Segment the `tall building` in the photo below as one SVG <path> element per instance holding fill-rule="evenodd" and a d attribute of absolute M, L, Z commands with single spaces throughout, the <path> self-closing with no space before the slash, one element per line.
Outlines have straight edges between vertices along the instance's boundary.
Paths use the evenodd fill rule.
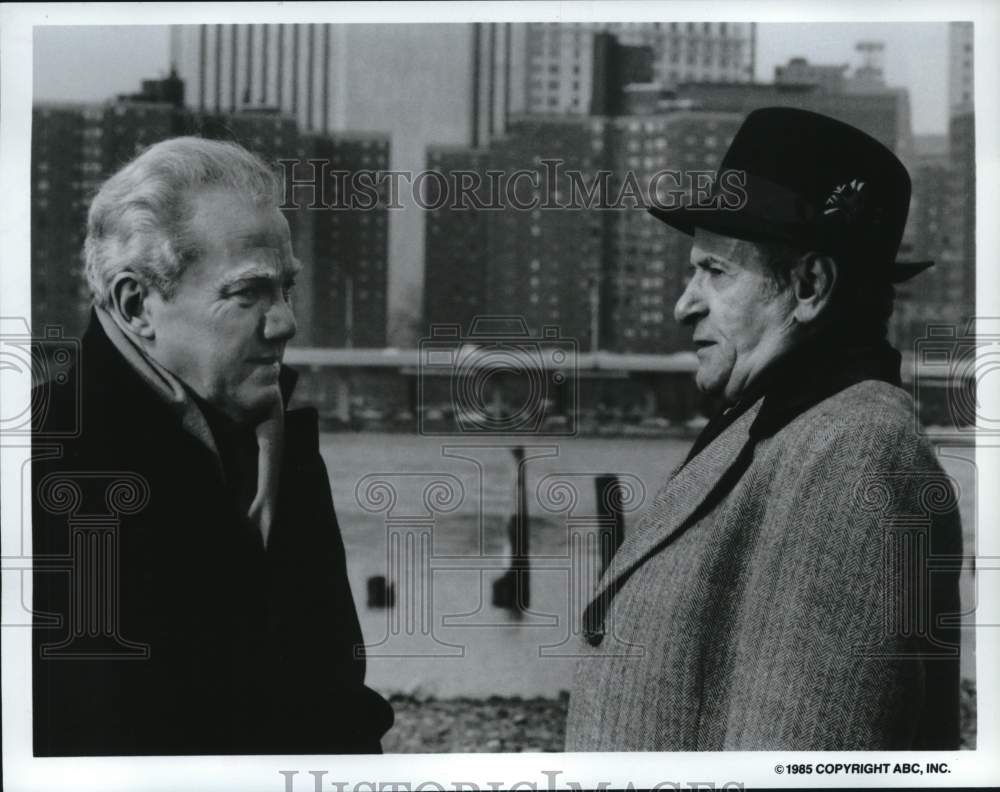
<path fill-rule="evenodd" d="M 86 325 L 89 293 L 84 279 L 82 253 L 89 199 L 100 182 L 104 157 L 102 143 L 104 115 L 100 108 L 79 104 L 40 104 L 33 107 L 31 181 L 31 260 L 32 326 L 36 334 L 41 334 L 46 325 L 59 325 L 67 337 L 80 337 Z"/>
<path fill-rule="evenodd" d="M 557 201 L 567 201 L 572 171 L 586 180 L 594 169 L 594 141 L 600 142 L 602 129 L 593 130 L 585 118 L 523 116 L 511 119 L 507 135 L 486 149 L 433 148 L 429 153 L 429 166 L 452 181 L 460 171 L 478 173 L 482 180 L 477 195 L 484 205 L 491 201 L 489 171 L 510 175 L 520 170 L 526 177 L 513 182 L 508 196 L 506 181 L 493 193 L 502 209 L 447 206 L 427 211 L 427 273 L 425 283 L 424 335 L 437 325 L 458 325 L 468 333 L 477 315 L 516 315 L 522 317 L 529 332 L 537 337 L 547 327 L 557 327 L 562 338 L 572 338 L 585 350 L 595 343 L 598 304 L 587 297 L 600 286 L 602 212 L 556 206 Z M 558 170 L 544 161 L 560 162 Z M 525 208 L 512 205 L 511 196 Z"/>
<path fill-rule="evenodd" d="M 476 317 L 487 312 L 487 273 L 492 253 L 491 236 L 492 212 L 450 205 L 427 209 L 426 257 L 427 265 L 424 278 L 422 318 L 418 331 L 421 337 L 429 336 L 436 325 L 459 325 L 463 332 L 468 332 Z M 489 150 L 464 147 L 431 147 L 428 152 L 428 169 L 450 178 L 458 172 L 472 172 L 485 175 L 492 166 Z M 485 204 L 490 198 L 485 181 L 475 195 Z"/>
<path fill-rule="evenodd" d="M 972 22 L 949 22 L 949 73 L 948 96 L 951 115 L 958 115 L 972 111 L 974 102 L 974 26 Z"/>
<path fill-rule="evenodd" d="M 507 65 L 511 41 L 510 25 L 477 23 L 444 25 L 401 26 L 310 24 L 245 24 L 178 26 L 172 29 L 172 58 L 180 76 L 189 87 L 187 102 L 195 110 L 218 113 L 263 108 L 278 109 L 294 117 L 303 131 L 328 133 L 356 127 L 362 103 L 369 105 L 404 98 L 417 86 L 430 82 L 448 84 L 464 94 L 462 117 L 468 135 L 462 142 L 477 145 L 486 142 L 492 133 L 502 130 L 504 113 L 509 103 Z M 389 66 L 395 49 L 404 48 L 410 68 L 392 72 L 392 84 L 384 82 L 370 66 Z"/>
<path fill-rule="evenodd" d="M 509 175 L 524 167 L 535 172 L 540 187 L 536 194 L 521 180 L 519 200 L 525 202 L 537 194 L 540 205 L 529 210 L 510 208 L 492 214 L 491 255 L 487 272 L 488 312 L 498 314 L 515 312 L 524 316 L 531 334 L 538 336 L 547 327 L 556 327 L 563 338 L 573 338 L 581 350 L 589 350 L 599 343 L 594 334 L 599 332 L 599 304 L 593 298 L 600 287 L 604 218 L 601 211 L 570 206 L 571 181 L 577 173 L 585 182 L 597 169 L 601 153 L 594 148 L 602 133 L 583 118 L 525 116 L 511 120 L 507 136 L 494 143 L 492 167 Z M 547 163 L 560 162 L 558 171 Z"/>
<path fill-rule="evenodd" d="M 387 327 L 389 210 L 383 205 L 368 206 L 369 198 L 351 177 L 359 173 L 383 171 L 389 168 L 390 144 L 385 135 L 352 133 L 332 135 L 308 135 L 304 141 L 307 158 L 329 163 L 323 170 L 324 190 L 330 208 L 309 212 L 313 233 L 310 291 L 306 298 L 312 301 L 313 345 L 351 348 L 387 346 Z"/>
<path fill-rule="evenodd" d="M 976 292 L 976 177 L 974 87 L 974 30 L 972 22 L 952 22 L 949 26 L 949 116 L 948 143 L 951 173 L 951 221 L 950 228 L 962 274 L 964 315 L 970 318 L 975 314 Z"/>
<path fill-rule="evenodd" d="M 651 81 L 668 88 L 685 81 L 744 82 L 753 80 L 755 52 L 755 32 L 753 23 L 673 22 L 669 23 L 530 23 L 526 24 L 524 57 L 525 98 L 524 111 L 531 113 L 590 114 L 595 89 L 594 66 L 600 62 L 601 33 L 612 34 L 622 46 L 649 48 L 652 58 Z"/>
<path fill-rule="evenodd" d="M 967 112 L 953 115 L 949 123 L 949 145 L 950 167 L 952 172 L 951 199 L 952 234 L 958 238 L 953 243 L 958 252 L 960 265 L 963 273 L 963 302 L 970 317 L 975 312 L 976 290 L 976 176 L 975 141 L 975 116 L 971 109 Z"/>

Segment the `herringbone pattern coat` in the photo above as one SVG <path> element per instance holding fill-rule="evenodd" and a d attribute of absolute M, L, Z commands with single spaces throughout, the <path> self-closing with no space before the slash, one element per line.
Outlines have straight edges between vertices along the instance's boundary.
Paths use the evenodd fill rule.
<path fill-rule="evenodd" d="M 751 441 L 748 432 L 761 405 L 757 403 L 674 475 L 662 488 L 598 585 L 598 595 L 588 608 L 567 726 L 567 751 L 818 750 L 952 748 L 958 745 L 958 629 L 938 623 L 939 617 L 959 612 L 957 583 L 961 537 L 955 493 L 929 445 L 914 430 L 912 402 L 903 390 L 883 382 L 863 381 L 817 403 L 769 437 Z"/>

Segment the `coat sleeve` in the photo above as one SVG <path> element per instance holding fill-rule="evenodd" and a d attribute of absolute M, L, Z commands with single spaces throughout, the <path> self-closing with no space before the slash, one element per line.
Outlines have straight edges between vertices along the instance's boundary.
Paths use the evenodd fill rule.
<path fill-rule="evenodd" d="M 773 579 L 756 583 L 769 588 L 767 615 L 741 637 L 726 742 L 730 749 L 781 748 L 819 750 L 952 749 L 959 744 L 959 629 L 946 619 L 959 613 L 958 578 L 962 548 L 955 490 L 927 445 L 916 437 L 909 423 L 883 422 L 825 431 L 787 462 L 789 491 L 783 493 L 782 524 L 762 528 L 781 545 L 770 569 Z"/>
<path fill-rule="evenodd" d="M 363 634 L 349 580 L 345 545 L 335 510 L 329 476 L 319 449 L 316 410 L 304 409 L 289 414 L 289 441 L 286 445 L 286 473 L 282 482 L 284 508 L 281 513 L 288 529 L 280 553 L 284 561 L 276 594 L 279 631 L 285 648 L 279 673 L 282 693 L 276 697 L 280 718 L 288 724 L 284 731 L 291 753 L 381 753 L 380 739 L 394 721 L 390 704 L 364 684 L 366 669 Z"/>

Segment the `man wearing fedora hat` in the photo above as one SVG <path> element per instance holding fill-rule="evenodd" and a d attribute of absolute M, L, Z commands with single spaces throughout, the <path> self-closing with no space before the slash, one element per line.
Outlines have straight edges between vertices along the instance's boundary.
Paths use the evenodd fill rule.
<path fill-rule="evenodd" d="M 930 265 L 895 261 L 909 207 L 910 179 L 892 152 L 857 129 L 820 115 L 786 107 L 751 112 L 733 140 L 718 174 L 734 171 L 744 187 L 746 201 L 650 210 L 657 218 L 693 237 L 690 278 L 675 307 L 675 318 L 691 329 L 698 362 L 696 385 L 724 403 L 620 547 L 583 614 L 583 636 L 567 725 L 567 751 L 956 749 L 959 742 L 958 588 L 961 536 L 955 488 L 916 429 L 911 398 L 900 386 L 900 355 L 885 339 L 896 284 Z"/>

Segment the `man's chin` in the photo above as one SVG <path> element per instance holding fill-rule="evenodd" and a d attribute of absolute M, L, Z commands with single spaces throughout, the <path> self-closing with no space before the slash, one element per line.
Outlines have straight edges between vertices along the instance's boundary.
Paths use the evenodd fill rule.
<path fill-rule="evenodd" d="M 700 369 L 696 372 L 695 379 L 696 387 L 703 393 L 709 396 L 716 396 L 722 393 L 725 383 L 718 375 L 713 372 L 704 372 Z"/>
<path fill-rule="evenodd" d="M 241 393 L 239 398 L 232 403 L 227 411 L 239 424 L 257 424 L 269 417 L 275 409 L 281 405 L 281 394 L 276 382 L 273 386 L 253 388 L 252 392 L 246 393 Z"/>

